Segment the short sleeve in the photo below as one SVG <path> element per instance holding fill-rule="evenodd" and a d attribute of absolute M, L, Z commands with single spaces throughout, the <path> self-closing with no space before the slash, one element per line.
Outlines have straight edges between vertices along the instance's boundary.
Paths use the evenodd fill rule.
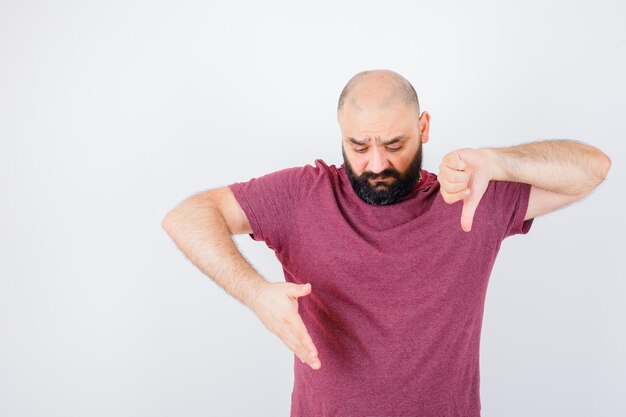
<path fill-rule="evenodd" d="M 253 240 L 266 242 L 267 246 L 277 252 L 281 250 L 293 224 L 294 213 L 303 202 L 315 179 L 317 168 L 309 165 L 286 168 L 244 181 L 232 183 L 228 185 L 247 217 L 253 232 L 249 235 Z"/>
<path fill-rule="evenodd" d="M 502 239 L 518 234 L 527 234 L 531 228 L 534 218 L 524 220 L 528 207 L 531 185 L 527 183 L 506 181 L 499 181 L 491 180 L 485 195 L 490 206 L 491 217 L 502 234 Z"/>

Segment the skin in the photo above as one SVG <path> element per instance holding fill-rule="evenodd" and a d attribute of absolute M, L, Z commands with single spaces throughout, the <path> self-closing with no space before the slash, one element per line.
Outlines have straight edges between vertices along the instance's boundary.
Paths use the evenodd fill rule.
<path fill-rule="evenodd" d="M 488 187 L 489 182 L 493 177 L 492 172 L 493 168 L 487 150 L 464 148 L 447 153 L 442 159 L 437 177 L 440 184 L 440 192 L 445 202 L 451 204 L 463 200 L 461 219 L 461 227 L 464 232 L 471 232 L 474 214 L 481 199 Z"/>
<path fill-rule="evenodd" d="M 416 109 L 403 101 L 401 97 L 390 95 L 390 87 L 399 76 L 394 72 L 386 70 L 378 70 L 361 77 L 355 84 L 343 107 L 337 114 L 342 136 L 342 152 L 347 173 L 357 194 L 369 204 L 392 204 L 399 201 L 414 188 L 419 179 L 418 175 L 421 168 L 422 144 L 427 143 L 429 139 L 430 114 L 424 110 L 418 118 Z M 382 143 L 398 136 L 405 136 L 401 141 L 386 145 Z M 405 191 L 397 195 L 391 192 L 394 187 Z M 354 143 L 350 138 L 366 143 L 362 145 Z M 380 178 L 386 180 L 381 183 L 374 180 Z M 419 167 L 414 163 L 419 158 Z M 356 185 L 361 182 L 361 189 Z"/>

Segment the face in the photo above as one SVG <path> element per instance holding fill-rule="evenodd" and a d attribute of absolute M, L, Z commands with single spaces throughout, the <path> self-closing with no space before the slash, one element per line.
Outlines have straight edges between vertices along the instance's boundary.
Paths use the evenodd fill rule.
<path fill-rule="evenodd" d="M 370 205 L 390 205 L 399 201 L 413 190 L 420 178 L 422 159 L 422 143 L 427 143 L 428 135 L 429 114 L 424 111 L 418 119 L 413 112 L 401 105 L 383 110 L 367 111 L 355 111 L 344 107 L 339 117 L 343 139 L 342 152 L 346 172 L 353 188 L 359 197 Z"/>
<path fill-rule="evenodd" d="M 396 169 L 391 167 L 384 170 L 377 174 L 370 171 L 366 171 L 359 175 L 354 169 L 350 163 L 343 148 L 342 151 L 346 172 L 354 190 L 361 199 L 370 204 L 375 205 L 388 205 L 396 203 L 408 194 L 414 189 L 420 178 L 421 165 L 422 161 L 422 150 L 420 145 L 404 172 L 400 172 Z"/>

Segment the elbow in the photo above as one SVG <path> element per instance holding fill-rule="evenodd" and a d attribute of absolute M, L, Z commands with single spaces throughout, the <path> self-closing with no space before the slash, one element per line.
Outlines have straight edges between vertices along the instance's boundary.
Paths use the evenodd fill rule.
<path fill-rule="evenodd" d="M 170 223 L 168 216 L 169 216 L 169 212 L 161 221 L 161 228 L 167 232 L 169 227 L 169 223 Z"/>
<path fill-rule="evenodd" d="M 171 220 L 169 220 L 169 214 L 162 219 L 161 224 L 161 228 L 169 235 L 171 235 Z"/>
<path fill-rule="evenodd" d="M 166 214 L 161 221 L 161 227 L 174 239 L 187 238 L 197 229 L 206 227 L 215 217 L 222 217 L 208 192 L 202 192 L 193 195 L 183 200 Z"/>
<path fill-rule="evenodd" d="M 605 179 L 608 175 L 608 173 L 611 167 L 612 163 L 611 159 L 607 156 L 609 155 L 604 154 L 604 155 L 606 159 L 606 166 L 604 176 Z"/>
<path fill-rule="evenodd" d="M 175 225 L 176 208 L 170 210 L 163 218 L 161 221 L 161 227 L 167 234 L 171 236 L 173 232 Z"/>
<path fill-rule="evenodd" d="M 609 156 L 604 153 L 600 151 L 600 160 L 603 162 L 601 163 L 600 178 L 601 182 L 605 180 L 608 175 L 608 173 L 610 170 L 612 163 L 612 162 Z"/>
<path fill-rule="evenodd" d="M 161 220 L 161 227 L 173 238 L 177 235 L 182 236 L 199 227 L 204 227 L 209 219 L 213 216 L 212 204 L 211 201 L 199 195 L 195 195 L 185 199 L 167 213 Z"/>

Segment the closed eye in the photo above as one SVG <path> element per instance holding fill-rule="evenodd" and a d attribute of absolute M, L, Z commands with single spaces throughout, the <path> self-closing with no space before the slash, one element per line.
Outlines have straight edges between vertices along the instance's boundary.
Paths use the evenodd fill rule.
<path fill-rule="evenodd" d="M 402 147 L 398 147 L 392 148 L 388 147 L 387 149 L 392 152 L 397 152 L 402 149 Z M 361 149 L 353 149 L 358 153 L 364 153 L 366 152 L 368 148 L 365 148 Z"/>

